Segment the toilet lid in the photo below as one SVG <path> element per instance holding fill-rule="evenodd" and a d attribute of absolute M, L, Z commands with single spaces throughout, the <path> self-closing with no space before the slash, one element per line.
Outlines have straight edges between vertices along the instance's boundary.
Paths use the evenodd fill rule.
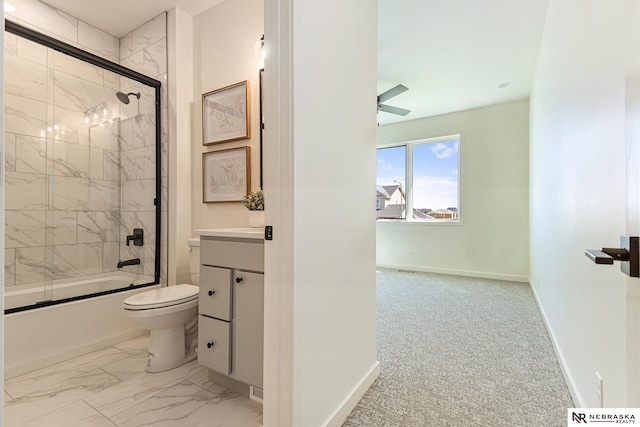
<path fill-rule="evenodd" d="M 126 309 L 135 310 L 139 310 L 164 307 L 184 303 L 197 299 L 199 294 L 199 287 L 182 283 L 181 285 L 170 286 L 144 292 L 134 295 L 125 299 L 123 304 Z"/>

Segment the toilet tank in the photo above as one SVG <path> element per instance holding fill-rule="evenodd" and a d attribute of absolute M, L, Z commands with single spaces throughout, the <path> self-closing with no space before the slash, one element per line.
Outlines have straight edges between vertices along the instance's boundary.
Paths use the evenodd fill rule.
<path fill-rule="evenodd" d="M 192 284 L 199 287 L 200 281 L 200 272 L 199 268 L 200 264 L 200 238 L 193 238 L 188 240 L 188 248 L 190 252 L 190 271 Z"/>

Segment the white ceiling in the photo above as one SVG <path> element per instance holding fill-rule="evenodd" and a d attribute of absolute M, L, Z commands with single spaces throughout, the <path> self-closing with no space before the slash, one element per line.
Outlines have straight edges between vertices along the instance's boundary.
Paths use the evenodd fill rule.
<path fill-rule="evenodd" d="M 378 119 L 380 125 L 431 116 L 509 101 L 528 98 L 530 91 L 546 14 L 548 0 L 378 0 L 379 17 L 378 50 L 378 94 L 401 83 L 408 87 L 408 91 L 384 103 L 411 110 L 406 117 L 380 112 Z M 224 0 L 43 0 L 51 5 L 115 36 L 121 37 L 159 14 L 176 6 L 194 16 Z M 506 89 L 497 88 L 504 83 L 510 83 Z"/>
<path fill-rule="evenodd" d="M 404 118 L 386 113 L 379 113 L 380 124 L 431 116 L 530 97 L 529 96 L 547 9 L 548 0 L 379 0 L 378 94 L 400 83 L 411 89 L 384 103 L 413 111 Z M 499 84 L 510 83 L 506 89 L 498 89 Z"/>

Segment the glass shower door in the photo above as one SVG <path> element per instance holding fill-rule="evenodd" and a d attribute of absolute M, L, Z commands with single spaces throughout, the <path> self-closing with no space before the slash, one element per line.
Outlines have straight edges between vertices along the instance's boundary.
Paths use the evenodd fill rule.
<path fill-rule="evenodd" d="M 46 298 L 45 283 L 50 277 L 50 270 L 47 266 L 47 227 L 48 179 L 49 167 L 46 134 L 49 112 L 47 105 L 49 76 L 47 66 L 49 53 L 47 48 L 5 32 L 4 70 L 5 74 L 5 207 L 5 294 L 12 294 L 12 298 L 6 299 L 5 304 L 7 308 L 28 304 L 34 304 Z"/>
<path fill-rule="evenodd" d="M 159 252 L 156 247 L 159 214 L 157 208 L 159 182 L 157 163 L 160 142 L 157 126 L 159 88 L 125 76 L 130 70 L 118 69 L 118 73 L 5 31 L 5 141 L 6 163 L 5 308 L 9 310 L 84 297 L 155 282 L 158 276 Z M 135 228 L 144 231 L 144 243 L 138 246 L 129 238 Z"/>

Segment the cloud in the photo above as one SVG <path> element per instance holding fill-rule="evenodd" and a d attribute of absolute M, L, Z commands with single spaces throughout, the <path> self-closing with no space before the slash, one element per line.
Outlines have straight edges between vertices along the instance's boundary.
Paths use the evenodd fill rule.
<path fill-rule="evenodd" d="M 431 150 L 434 155 L 438 158 L 442 159 L 451 157 L 455 155 L 458 151 L 458 146 L 457 142 L 450 145 L 442 143 L 436 143 L 431 145 Z"/>
<path fill-rule="evenodd" d="M 414 208 L 429 208 L 433 210 L 458 206 L 458 183 L 456 178 L 425 176 L 414 177 L 413 187 L 414 203 Z"/>
<path fill-rule="evenodd" d="M 392 170 L 393 168 L 393 164 L 391 163 L 387 163 L 383 160 L 379 158 L 377 160 L 377 165 L 378 169 L 383 170 Z"/>

